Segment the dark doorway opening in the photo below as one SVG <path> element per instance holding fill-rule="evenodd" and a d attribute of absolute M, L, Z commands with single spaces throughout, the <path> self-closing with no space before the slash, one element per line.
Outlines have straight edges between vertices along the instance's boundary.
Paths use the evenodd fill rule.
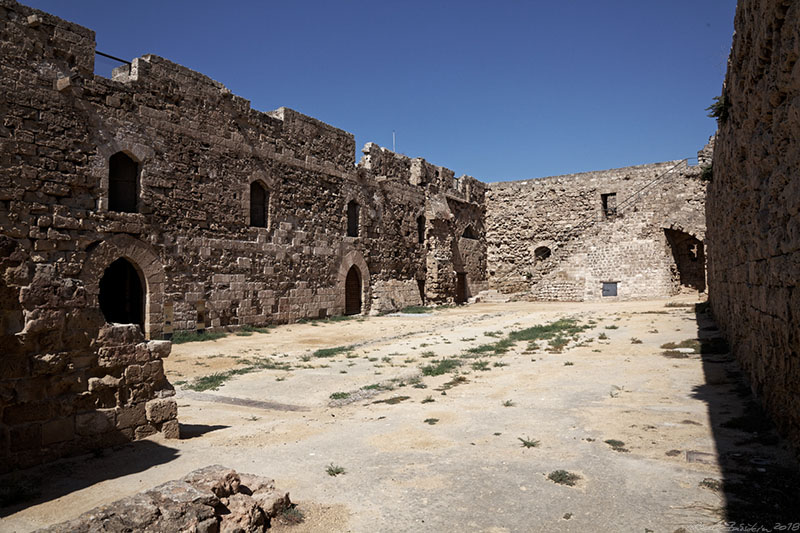
<path fill-rule="evenodd" d="M 699 292 L 704 292 L 706 288 L 705 277 L 705 269 L 704 246 L 703 242 L 684 232 L 665 228 L 665 234 L 671 249 L 677 270 L 677 280 L 681 286 L 697 290 Z"/>
<path fill-rule="evenodd" d="M 100 281 L 99 305 L 106 321 L 110 323 L 136 324 L 144 328 L 144 293 L 142 280 L 136 268 L 126 259 L 121 258 L 108 265 Z"/>
<path fill-rule="evenodd" d="M 421 302 L 422 305 L 425 305 L 426 301 L 425 292 L 425 280 L 419 279 L 417 279 L 417 283 Z"/>
<path fill-rule="evenodd" d="M 139 174 L 138 164 L 123 152 L 119 152 L 111 156 L 109 163 L 109 200 L 108 209 L 112 211 L 133 213 L 137 211 L 138 182 Z"/>
<path fill-rule="evenodd" d="M 456 273 L 456 289 L 455 302 L 458 304 L 462 304 L 466 303 L 467 299 L 467 277 L 466 273 Z"/>
<path fill-rule="evenodd" d="M 360 314 L 362 310 L 361 283 L 361 274 L 356 266 L 352 266 L 347 274 L 345 286 L 345 315 L 351 315 Z"/>
<path fill-rule="evenodd" d="M 250 186 L 250 226 L 255 227 L 267 227 L 268 221 L 268 214 L 269 192 L 260 184 L 254 181 Z"/>
<path fill-rule="evenodd" d="M 347 206 L 347 237 L 357 237 L 359 233 L 359 207 L 358 203 L 354 201 L 350 201 Z"/>
<path fill-rule="evenodd" d="M 425 241 L 425 228 L 426 222 L 424 216 L 420 215 L 417 219 L 417 225 L 418 243 L 422 245 Z"/>

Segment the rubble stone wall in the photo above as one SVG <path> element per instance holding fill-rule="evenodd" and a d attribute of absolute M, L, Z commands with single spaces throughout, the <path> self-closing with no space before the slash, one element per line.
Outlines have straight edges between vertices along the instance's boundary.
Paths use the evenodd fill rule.
<path fill-rule="evenodd" d="M 707 206 L 708 234 L 708 272 L 711 303 L 715 317 L 731 344 L 733 351 L 749 376 L 752 387 L 782 432 L 800 450 L 800 327 L 800 187 L 800 62 L 800 3 L 784 0 L 740 0 L 735 17 L 735 33 L 722 94 L 724 113 L 720 120 Z"/>
<path fill-rule="evenodd" d="M 676 161 L 602 171 L 492 184 L 486 194 L 486 236 L 490 288 L 506 293 L 523 292 L 536 299 L 553 300 L 590 300 L 602 298 L 603 282 L 617 282 L 619 299 L 669 296 L 685 289 L 703 292 L 705 288 L 704 278 L 688 283 L 678 267 L 688 268 L 679 256 L 691 256 L 703 272 L 702 241 L 706 238 L 703 211 L 706 184 L 701 180 L 702 168 Z M 667 239 L 668 229 L 683 234 L 688 238 L 673 246 Z M 604 212 L 603 195 L 607 195 L 606 206 L 611 213 Z"/>
<path fill-rule="evenodd" d="M 225 329 L 336 315 L 346 312 L 348 275 L 354 268 L 361 287 L 356 312 L 384 312 L 422 303 L 451 303 L 457 297 L 457 272 L 466 275 L 468 290 L 478 291 L 486 285 L 485 247 L 469 244 L 459 251 L 459 237 L 467 224 L 483 239 L 484 185 L 470 177 L 455 178 L 451 170 L 368 144 L 362 161 L 356 165 L 354 135 L 287 108 L 261 113 L 213 79 L 154 55 L 144 55 L 114 70 L 111 78 L 94 75 L 95 39 L 92 31 L 9 0 L 0 0 L 0 271 L 0 318 L 2 341 L 13 345 L 0 368 L 0 456 L 7 467 L 95 447 L 111 432 L 133 439 L 156 429 L 171 433 L 174 419 L 148 415 L 147 406 L 169 393 L 158 362 L 169 349 L 149 343 L 185 330 Z M 141 303 L 140 339 L 125 333 L 126 343 L 104 344 L 122 334 L 108 324 L 99 302 L 121 300 L 129 313 Z M 120 259 L 132 270 L 103 285 L 102 281 Z M 357 204 L 356 235 L 348 236 L 348 205 Z M 82 432 L 80 421 L 90 414 L 108 419 Z M 121 163 L 133 181 L 113 178 Z M 258 193 L 265 197 L 263 212 L 255 208 Z M 124 206 L 117 190 L 132 190 Z"/>

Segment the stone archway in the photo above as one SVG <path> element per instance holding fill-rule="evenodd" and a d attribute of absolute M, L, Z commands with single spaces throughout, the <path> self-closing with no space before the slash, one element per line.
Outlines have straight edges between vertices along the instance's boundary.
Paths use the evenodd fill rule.
<path fill-rule="evenodd" d="M 350 268 L 346 277 L 345 286 L 345 315 L 353 315 L 362 313 L 362 290 L 361 275 L 357 266 L 353 265 Z"/>
<path fill-rule="evenodd" d="M 157 339 L 161 337 L 164 323 L 164 311 L 163 313 L 165 274 L 164 269 L 158 256 L 149 245 L 128 235 L 117 235 L 99 243 L 91 252 L 80 274 L 90 301 L 100 303 L 101 281 L 111 264 L 123 258 L 139 273 L 144 285 L 143 320 L 143 331 L 147 339 Z"/>
<path fill-rule="evenodd" d="M 145 292 L 141 274 L 133 263 L 121 256 L 107 267 L 99 283 L 100 290 L 98 297 L 100 308 L 107 322 L 111 323 L 132 324 L 138 324 L 144 331 L 144 312 Z"/>
<path fill-rule="evenodd" d="M 336 294 L 337 294 L 336 305 L 344 314 L 353 314 L 362 313 L 368 311 L 368 306 L 370 291 L 370 275 L 368 267 L 361 253 L 353 250 L 344 255 L 340 263 L 337 275 Z M 360 300 L 356 299 L 354 294 L 350 291 L 355 291 L 356 281 L 357 279 L 359 291 Z M 358 311 L 352 313 L 355 309 L 355 302 L 358 302 Z M 347 299 L 348 292 L 351 292 L 351 298 Z M 348 299 L 352 307 L 348 308 Z"/>

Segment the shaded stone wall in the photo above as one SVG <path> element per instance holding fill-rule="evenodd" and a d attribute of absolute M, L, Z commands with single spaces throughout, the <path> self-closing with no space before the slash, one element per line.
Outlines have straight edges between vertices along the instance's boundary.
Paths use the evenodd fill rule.
<path fill-rule="evenodd" d="M 727 336 L 737 357 L 749 376 L 752 387 L 782 432 L 800 449 L 800 326 L 800 290 L 797 285 L 800 274 L 800 69 L 800 4 L 785 0 L 743 0 L 738 3 L 735 19 L 735 32 L 723 91 L 724 113 L 720 120 L 707 206 L 708 236 L 708 272 L 710 299 L 715 317 Z"/>
<path fill-rule="evenodd" d="M 486 237 L 490 287 L 505 293 L 526 292 L 531 298 L 549 300 L 589 300 L 601 298 L 603 282 L 617 282 L 618 299 L 668 296 L 683 289 L 704 290 L 705 283 L 686 283 L 687 274 L 681 275 L 681 268 L 691 270 L 704 272 L 702 255 L 693 254 L 696 265 L 688 266 L 681 258 L 690 254 L 689 246 L 702 247 L 705 231 L 703 212 L 706 185 L 701 179 L 701 167 L 674 161 L 609 170 L 502 183 L 492 183 L 487 194 Z M 688 240 L 672 245 L 667 240 L 667 230 L 684 235 Z M 635 195 L 635 200 L 628 204 L 626 200 Z"/>

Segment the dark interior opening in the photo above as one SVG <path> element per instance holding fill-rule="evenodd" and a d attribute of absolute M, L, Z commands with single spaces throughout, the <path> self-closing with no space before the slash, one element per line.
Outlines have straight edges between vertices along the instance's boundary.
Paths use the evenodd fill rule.
<path fill-rule="evenodd" d="M 456 291 L 455 300 L 456 304 L 462 304 L 466 303 L 467 299 L 467 277 L 466 273 L 456 273 Z"/>
<path fill-rule="evenodd" d="M 7 286 L 1 276 L 0 278 L 0 339 L 11 336 L 23 330 L 24 326 L 24 317 L 19 298 L 19 291 Z"/>
<path fill-rule="evenodd" d="M 551 251 L 548 247 L 544 246 L 540 246 L 535 249 L 534 252 L 535 259 L 538 261 L 543 261 L 551 256 Z"/>
<path fill-rule="evenodd" d="M 472 239 L 477 239 L 477 237 L 471 225 L 468 225 L 465 229 L 462 235 L 463 238 Z"/>
<path fill-rule="evenodd" d="M 123 152 L 119 152 L 111 156 L 109 163 L 109 200 L 108 209 L 111 211 L 132 213 L 137 211 L 138 182 L 139 174 L 138 164 Z"/>
<path fill-rule="evenodd" d="M 359 204 L 355 201 L 350 201 L 347 206 L 347 236 L 352 237 L 357 237 L 359 233 Z"/>
<path fill-rule="evenodd" d="M 250 183 L 250 226 L 257 227 L 266 227 L 268 220 L 268 207 L 269 193 L 261 184 L 257 182 Z"/>
<path fill-rule="evenodd" d="M 418 243 L 421 244 L 425 242 L 425 227 L 426 221 L 424 216 L 420 215 L 417 219 L 417 223 Z"/>
<path fill-rule="evenodd" d="M 420 297 L 421 305 L 425 305 L 426 301 L 425 292 L 425 280 L 421 279 L 417 279 L 417 283 Z"/>
<path fill-rule="evenodd" d="M 608 193 L 606 194 L 601 194 L 602 209 L 605 217 L 612 217 L 617 214 L 616 193 Z"/>
<path fill-rule="evenodd" d="M 705 269 L 704 246 L 703 242 L 684 232 L 665 228 L 665 234 L 671 249 L 677 270 L 678 283 L 682 286 L 704 292 L 706 288 L 705 277 Z"/>
<path fill-rule="evenodd" d="M 361 276 L 358 268 L 354 265 L 349 270 L 346 278 L 345 295 L 345 315 L 349 315 L 360 314 L 362 306 L 361 291 Z"/>
<path fill-rule="evenodd" d="M 142 280 L 136 268 L 127 260 L 123 258 L 119 258 L 107 267 L 100 281 L 99 305 L 106 321 L 110 323 L 136 324 L 144 328 L 144 293 Z"/>

